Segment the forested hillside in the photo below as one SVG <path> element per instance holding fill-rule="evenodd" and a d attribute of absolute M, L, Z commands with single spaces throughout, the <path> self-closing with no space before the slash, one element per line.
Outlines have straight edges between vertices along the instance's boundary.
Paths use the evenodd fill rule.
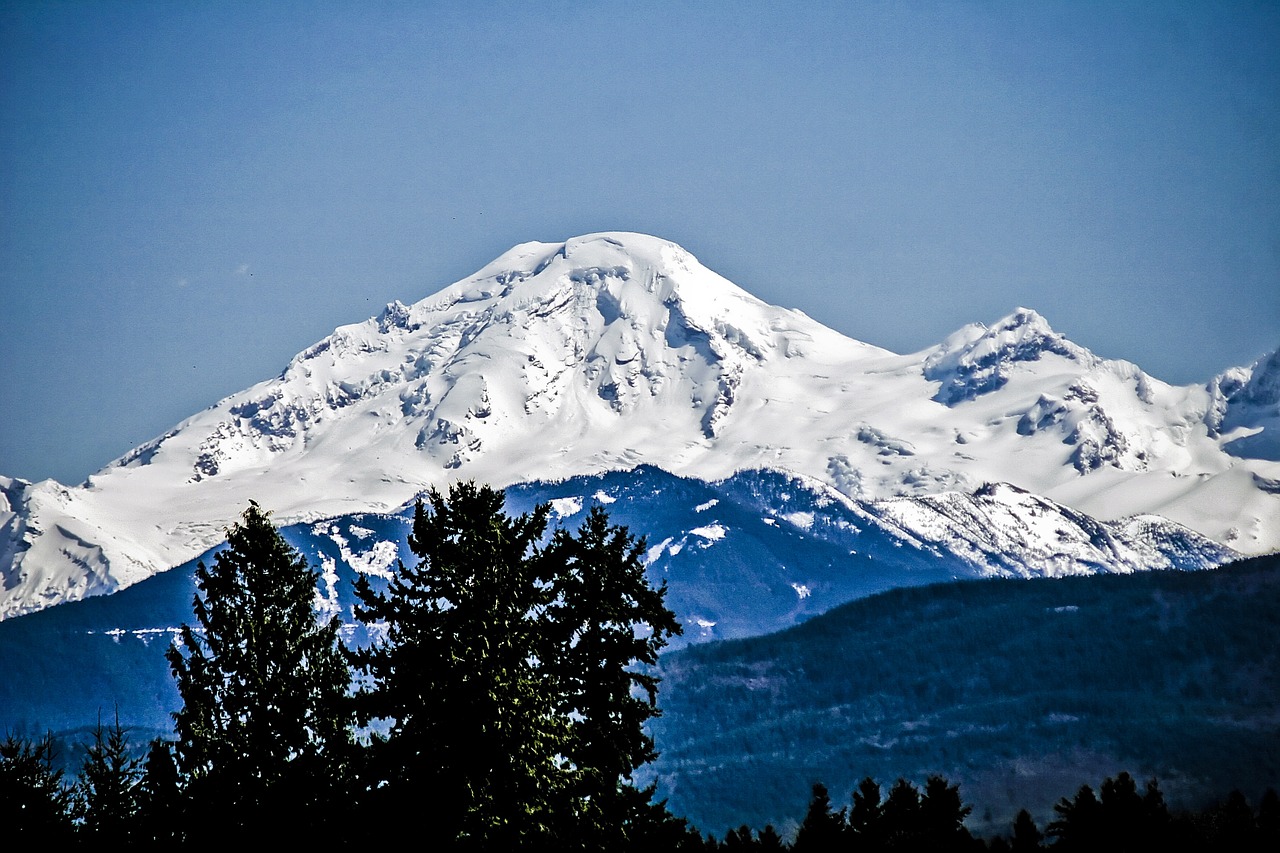
<path fill-rule="evenodd" d="M 1073 794 L 1081 783 L 1126 771 L 1138 779 L 1157 778 L 1170 803 L 1194 807 L 1235 787 L 1254 798 L 1280 781 L 1280 619 L 1280 556 L 1253 558 L 1210 572 L 1165 572 L 1056 579 L 971 581 L 891 591 L 837 608 L 796 628 L 764 637 L 695 646 L 668 654 L 662 660 L 661 716 L 652 726 L 661 755 L 654 769 L 673 810 L 716 832 L 739 824 L 795 826 L 816 780 L 848 793 L 867 775 L 886 782 L 902 777 L 919 784 L 935 772 L 959 784 L 964 800 L 974 805 L 970 826 L 1006 830 L 1019 808 L 1029 808 L 1043 827 L 1057 799 Z"/>

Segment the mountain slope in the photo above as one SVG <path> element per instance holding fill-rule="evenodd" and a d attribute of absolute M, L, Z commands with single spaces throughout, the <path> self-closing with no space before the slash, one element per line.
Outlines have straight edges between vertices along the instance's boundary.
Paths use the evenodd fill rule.
<path fill-rule="evenodd" d="M 715 481 L 747 469 L 775 469 L 820 481 L 853 498 L 870 500 L 974 491 L 985 483 L 1006 482 L 1103 520 L 1156 513 L 1244 553 L 1280 547 L 1280 462 L 1250 452 L 1240 432 L 1270 436 L 1275 402 L 1240 387 L 1170 387 L 1128 363 L 1101 359 L 1055 333 L 1036 312 L 1021 308 L 989 328 L 974 324 L 920 354 L 900 355 L 844 337 L 799 313 L 765 304 L 703 266 L 680 246 L 645 235 L 605 232 L 558 243 L 522 243 L 470 277 L 410 306 L 395 302 L 376 318 L 340 329 L 295 357 L 280 375 L 229 397 L 121 458 L 75 487 L 0 478 L 0 618 L 122 588 L 212 548 L 250 497 L 276 510 L 278 521 L 298 522 L 356 512 L 391 512 L 424 488 L 466 477 L 498 486 L 652 465 L 686 476 Z"/>

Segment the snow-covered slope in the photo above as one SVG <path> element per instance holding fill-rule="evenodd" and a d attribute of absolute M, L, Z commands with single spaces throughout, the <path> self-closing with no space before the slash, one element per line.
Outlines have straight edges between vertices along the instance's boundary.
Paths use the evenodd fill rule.
<path fill-rule="evenodd" d="M 652 464 L 685 476 L 715 481 L 755 467 L 799 473 L 862 500 L 973 492 L 985 483 L 1005 482 L 1103 520 L 1155 512 L 1243 553 L 1259 553 L 1280 547 L 1280 463 L 1268 452 L 1278 428 L 1272 368 L 1241 369 L 1204 387 L 1170 387 L 1128 363 L 1102 359 L 1057 335 L 1037 313 L 1021 308 L 991 326 L 969 325 L 936 347 L 903 356 L 842 336 L 802 314 L 763 303 L 705 267 L 676 244 L 645 235 L 603 232 L 558 243 L 522 243 L 472 276 L 412 305 L 393 303 L 375 319 L 344 327 L 296 356 L 279 376 L 224 399 L 73 487 L 0 478 L 0 617 L 117 589 L 189 559 L 216 543 L 250 498 L 273 510 L 281 523 L 398 508 L 424 488 L 464 478 L 500 486 Z"/>

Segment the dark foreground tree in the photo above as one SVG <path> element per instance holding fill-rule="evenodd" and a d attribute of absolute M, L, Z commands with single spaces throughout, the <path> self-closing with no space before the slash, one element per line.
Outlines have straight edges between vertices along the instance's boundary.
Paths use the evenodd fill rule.
<path fill-rule="evenodd" d="M 177 763 L 184 779 L 190 829 L 207 841 L 212 837 L 228 839 L 277 831 L 293 839 L 306 832 L 321 834 L 346 798 L 339 789 L 352 738 L 348 699 L 350 672 L 337 640 L 338 618 L 320 624 L 313 608 L 318 574 L 308 567 L 306 559 L 284 541 L 264 510 L 251 501 L 240 522 L 228 530 L 227 548 L 217 554 L 211 567 L 201 562 L 196 571 L 197 595 L 193 604 L 199 628 L 183 624 L 178 644 L 166 652 L 184 706 L 175 714 Z"/>
<path fill-rule="evenodd" d="M 351 654 L 364 685 L 358 697 L 360 722 L 384 729 L 371 743 L 371 765 L 363 784 L 377 820 L 429 826 L 447 849 L 623 850 L 649 839 L 682 840 L 688 828 L 627 783 L 634 768 L 653 758 L 653 747 L 641 728 L 653 712 L 654 678 L 633 667 L 653 663 L 667 636 L 679 630 L 659 591 L 647 586 L 638 557 L 642 550 L 622 528 L 610 527 L 603 513 L 593 512 L 577 536 L 558 531 L 547 542 L 548 505 L 513 518 L 505 512 L 503 493 L 470 482 L 452 486 L 447 497 L 434 490 L 417 503 L 409 545 L 419 562 L 400 567 L 384 591 L 375 592 L 365 577 L 357 581 L 357 616 L 385 639 Z"/>
<path fill-rule="evenodd" d="M 63 770 L 54 768 L 55 748 L 52 734 L 35 741 L 9 734 L 0 745 L 0 832 L 14 839 L 18 847 L 55 847 L 69 842 L 72 836 L 72 790 L 63 784 Z"/>
<path fill-rule="evenodd" d="M 138 819 L 133 833 L 137 846 L 173 848 L 184 837 L 183 829 L 187 820 L 187 810 L 182 791 L 180 775 L 175 761 L 173 743 L 156 738 L 151 742 L 143 768 L 143 775 L 138 791 Z"/>
<path fill-rule="evenodd" d="M 664 604 L 665 588 L 650 586 L 642 559 L 645 547 L 623 528 L 611 525 L 603 508 L 593 507 L 575 535 L 559 528 L 542 556 L 540 575 L 550 583 L 552 595 L 540 654 L 557 698 L 556 713 L 570 722 L 563 753 L 569 772 L 568 792 L 575 809 L 569 829 L 578 847 L 590 850 L 622 850 L 653 834 L 652 820 L 663 816 L 665 809 L 651 810 L 652 788 L 638 791 L 631 782 L 634 770 L 658 757 L 644 725 L 656 715 L 657 678 L 649 671 L 670 636 L 682 633 L 680 625 Z"/>
<path fill-rule="evenodd" d="M 821 782 L 813 784 L 811 799 L 804 819 L 798 829 L 793 846 L 795 853 L 825 853 L 838 850 L 843 846 L 846 833 L 845 809 L 834 812 L 828 790 Z"/>
<path fill-rule="evenodd" d="M 113 725 L 108 728 L 99 719 L 93 733 L 93 740 L 87 746 L 87 753 L 78 781 L 82 809 L 81 834 L 91 836 L 94 841 L 116 847 L 132 844 L 138 816 L 143 770 L 141 761 L 132 756 L 126 730 L 122 727 L 117 709 Z"/>

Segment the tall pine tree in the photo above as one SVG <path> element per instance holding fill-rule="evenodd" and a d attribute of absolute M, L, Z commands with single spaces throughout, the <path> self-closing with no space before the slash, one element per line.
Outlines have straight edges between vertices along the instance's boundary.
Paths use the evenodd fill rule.
<path fill-rule="evenodd" d="M 263 508 L 251 501 L 240 522 L 228 530 L 227 547 L 215 556 L 212 566 L 197 565 L 194 610 L 199 627 L 181 626 L 181 648 L 175 644 L 166 652 L 184 706 L 175 714 L 177 764 L 185 778 L 188 806 L 203 839 L 275 831 L 293 838 L 305 830 L 318 831 L 346 798 L 335 787 L 350 752 L 352 726 L 347 694 L 351 677 L 337 637 L 337 617 L 321 625 L 313 608 L 318 574 L 310 569 L 304 557 L 285 542 Z"/>

